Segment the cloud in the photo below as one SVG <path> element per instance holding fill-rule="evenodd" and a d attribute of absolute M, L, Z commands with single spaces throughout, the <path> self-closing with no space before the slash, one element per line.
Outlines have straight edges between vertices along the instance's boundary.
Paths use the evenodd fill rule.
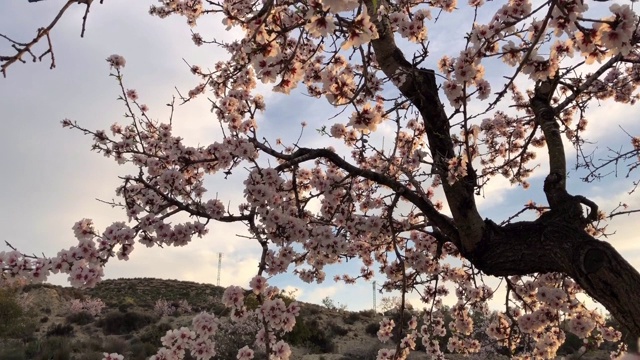
<path fill-rule="evenodd" d="M 322 299 L 329 298 L 333 298 L 338 292 L 342 286 L 335 284 L 337 285 L 325 286 L 316 286 L 310 290 L 306 290 L 304 294 L 301 295 L 298 299 L 302 301 L 314 303 L 320 303 Z"/>

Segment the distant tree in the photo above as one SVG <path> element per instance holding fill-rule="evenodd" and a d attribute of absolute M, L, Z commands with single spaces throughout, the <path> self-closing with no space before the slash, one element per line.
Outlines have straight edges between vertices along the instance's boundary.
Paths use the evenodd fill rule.
<path fill-rule="evenodd" d="M 447 350 L 466 354 L 480 351 L 482 344 L 473 337 L 475 311 L 489 313 L 486 303 L 496 291 L 485 276 L 498 277 L 508 292 L 503 308 L 488 327 L 490 338 L 521 356 L 551 359 L 567 337 L 560 324 L 567 319 L 568 330 L 581 338 L 599 337 L 616 342 L 621 334 L 607 325 L 603 316 L 585 306 L 577 295 L 584 292 L 600 303 L 637 339 L 640 334 L 640 274 L 608 243 L 602 240 L 607 219 L 639 212 L 623 204 L 605 214 L 592 199 L 576 194 L 568 176 L 566 146 L 574 146 L 578 155 L 572 176 L 590 182 L 619 171 L 631 179 L 630 194 L 639 186 L 640 136 L 620 138 L 620 148 L 604 154 L 591 154 L 585 147 L 589 121 L 606 123 L 613 130 L 616 119 L 592 115 L 595 104 L 636 103 L 640 81 L 639 19 L 632 6 L 618 3 L 602 6 L 583 0 L 469 2 L 461 5 L 454 0 L 409 1 L 405 0 L 237 1 L 163 0 L 149 10 L 155 16 L 183 15 L 192 27 L 202 17 L 212 17 L 243 34 L 239 38 L 211 40 L 194 31 L 192 41 L 229 53 L 228 60 L 190 68 L 199 84 L 179 97 L 183 104 L 207 95 L 225 134 L 208 144 L 188 144 L 173 131 L 171 118 L 163 123 L 152 120 L 138 93 L 123 84 L 124 57 L 114 54 L 107 59 L 119 87 L 129 123 L 112 125 L 109 131 L 92 131 L 66 118 L 61 124 L 94 137 L 93 151 L 137 168 L 116 191 L 123 200 L 112 203 L 125 211 L 130 223 L 116 222 L 100 233 L 87 218 L 73 226 L 79 244 L 47 259 L 12 251 L 0 253 L 4 280 L 23 276 L 41 282 L 51 270 L 69 273 L 73 286 L 92 286 L 102 277 L 104 264 L 112 257 L 127 260 L 135 245 L 185 246 L 194 236 L 202 237 L 218 222 L 241 222 L 262 249 L 258 272 L 251 285 L 264 316 L 262 337 L 266 352 L 288 359 L 290 351 L 276 334 L 289 331 L 290 311 L 267 285 L 265 276 L 286 272 L 292 265 L 302 281 L 325 281 L 325 266 L 354 258 L 362 260 L 362 272 L 337 278 L 350 284 L 357 278 L 372 279 L 377 270 L 386 277 L 385 290 L 416 291 L 426 306 L 425 329 L 437 329 L 438 336 L 411 323 L 400 342 L 378 353 L 378 359 L 404 358 L 419 340 L 431 356 L 443 358 L 440 341 L 447 335 Z M 332 106 L 326 117 L 332 122 L 318 129 L 319 139 L 309 139 L 303 121 L 299 140 L 267 139 L 257 127 L 269 100 L 259 92 L 258 82 L 273 85 L 272 92 L 289 94 L 302 92 Z M 477 200 L 490 183 L 501 177 L 526 190 L 533 175 L 545 178 L 536 190 L 546 196 L 546 204 L 529 203 L 506 220 L 488 219 L 478 210 Z M 204 180 L 216 174 L 220 179 L 238 172 L 246 174 L 243 203 L 227 205 L 226 200 L 209 194 Z M 7 38 L 16 52 L 0 57 L 2 73 L 25 56 L 33 56 L 31 45 Z M 230 288 L 226 295 L 233 317 L 246 316 L 241 290 Z M 454 288 L 457 301 L 451 308 L 451 324 L 446 332 L 437 311 Z M 38 32 L 35 42 L 47 36 L 54 23 Z M 253 350 L 244 347 L 238 358 L 250 359 Z M 281 119 L 289 129 L 302 120 Z M 387 333 L 394 325 L 385 320 L 381 325 Z M 171 336 L 190 336 L 186 329 Z M 188 215 L 191 221 L 181 222 L 179 215 Z M 439 35 L 429 39 L 426 28 Z M 515 220 L 526 212 L 531 219 Z"/>

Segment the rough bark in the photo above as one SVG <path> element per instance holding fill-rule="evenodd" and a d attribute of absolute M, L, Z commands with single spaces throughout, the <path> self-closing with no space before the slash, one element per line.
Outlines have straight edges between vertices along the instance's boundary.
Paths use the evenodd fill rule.
<path fill-rule="evenodd" d="M 487 220 L 486 232 L 480 247 L 472 253 L 467 255 L 468 260 L 485 273 L 496 276 L 505 276 L 555 272 L 567 274 L 572 278 L 592 297 L 606 307 L 608 311 L 636 337 L 640 334 L 640 275 L 609 243 L 595 239 L 579 227 L 564 220 L 564 216 L 550 216 L 534 222 L 519 222 L 503 226 L 499 226 Z"/>
<path fill-rule="evenodd" d="M 482 220 L 475 204 L 474 193 L 475 179 L 471 173 L 465 178 L 451 185 L 443 181 L 444 192 L 453 217 L 454 229 L 442 229 L 460 250 L 462 255 L 486 274 L 498 276 L 524 275 L 538 273 L 558 272 L 569 275 L 592 297 L 606 307 L 613 316 L 629 330 L 632 336 L 640 337 L 640 291 L 640 274 L 608 243 L 595 239 L 584 231 L 586 224 L 595 218 L 598 207 L 586 198 L 569 194 L 566 189 L 566 160 L 555 109 L 551 106 L 549 101 L 554 90 L 553 78 L 537 84 L 534 97 L 529 101 L 537 123 L 544 133 L 550 160 L 550 172 L 545 180 L 544 189 L 551 210 L 534 222 L 521 222 L 500 226 L 489 220 Z M 383 19 L 374 21 L 378 29 L 379 38 L 371 42 L 378 62 L 385 75 L 392 77 L 402 73 L 409 75 L 399 89 L 421 113 L 426 128 L 429 146 L 434 163 L 434 171 L 446 180 L 446 161 L 455 155 L 447 116 L 440 100 L 434 71 L 417 68 L 406 60 L 402 52 L 396 45 L 389 24 Z M 371 19 L 378 19 L 371 1 L 366 2 Z M 581 204 L 587 204 L 591 209 L 588 216 L 584 216 Z"/>

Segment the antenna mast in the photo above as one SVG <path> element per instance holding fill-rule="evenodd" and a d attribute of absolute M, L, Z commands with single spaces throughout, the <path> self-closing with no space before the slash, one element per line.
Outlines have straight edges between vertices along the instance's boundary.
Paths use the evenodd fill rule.
<path fill-rule="evenodd" d="M 218 254 L 218 262 L 217 279 L 217 286 L 220 286 L 221 268 L 222 254 L 220 251 Z"/>
<path fill-rule="evenodd" d="M 374 312 L 377 312 L 376 307 L 377 307 L 376 296 L 376 282 L 374 279 L 373 283 L 373 287 L 372 285 L 373 291 L 373 308 Z"/>

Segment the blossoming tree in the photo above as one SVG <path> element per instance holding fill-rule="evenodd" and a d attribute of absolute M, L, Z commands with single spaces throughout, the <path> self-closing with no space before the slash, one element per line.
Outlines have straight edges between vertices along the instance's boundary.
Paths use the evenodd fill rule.
<path fill-rule="evenodd" d="M 109 131 L 92 131 L 69 119 L 61 124 L 93 136 L 95 151 L 140 169 L 125 178 L 117 191 L 128 222 L 116 222 L 100 233 L 87 218 L 72 227 L 79 243 L 51 258 L 30 256 L 15 250 L 0 253 L 3 282 L 24 277 L 39 282 L 52 272 L 65 272 L 74 286 L 92 286 L 102 277 L 104 264 L 113 257 L 126 260 L 136 245 L 182 246 L 203 235 L 218 222 L 242 222 L 262 249 L 258 273 L 250 285 L 262 304 L 258 311 L 264 324 L 256 342 L 275 358 L 288 358 L 290 350 L 279 336 L 293 327 L 298 305 L 283 306 L 264 277 L 293 270 L 306 282 L 324 281 L 324 267 L 355 257 L 363 263 L 359 274 L 345 274 L 336 280 L 371 279 L 377 270 L 387 278 L 383 288 L 401 290 L 403 307 L 406 292 L 417 292 L 428 310 L 420 327 L 415 319 L 400 319 L 409 326 L 395 346 L 379 352 L 378 359 L 405 358 L 420 340 L 430 355 L 442 359 L 440 340 L 449 330 L 448 350 L 467 354 L 479 351 L 483 345 L 473 337 L 473 312 L 489 313 L 487 303 L 496 289 L 483 280 L 485 275 L 501 278 L 508 292 L 503 309 L 485 329 L 491 339 L 524 357 L 551 358 L 565 338 L 565 330 L 597 342 L 619 339 L 620 333 L 606 326 L 601 314 L 587 308 L 576 295 L 584 292 L 602 304 L 634 337 L 640 337 L 640 274 L 608 242 L 600 240 L 605 219 L 637 211 L 621 207 L 605 214 L 593 201 L 568 189 L 565 146 L 581 148 L 591 103 L 601 101 L 635 104 L 640 76 L 639 20 L 631 5 L 610 4 L 593 13 L 585 0 L 508 1 L 459 3 L 455 0 L 282 0 L 248 1 L 162 0 L 149 11 L 155 16 L 183 15 L 194 28 L 201 17 L 217 17 L 230 29 L 241 29 L 243 36 L 230 42 L 206 38 L 194 31 L 192 39 L 197 46 L 209 46 L 229 52 L 228 60 L 190 70 L 201 82 L 181 98 L 185 102 L 207 95 L 224 130 L 224 136 L 206 145 L 186 145 L 170 125 L 152 120 L 137 94 L 121 81 L 125 58 L 115 54 L 106 59 L 120 85 L 129 123 L 112 125 Z M 279 93 L 304 92 L 336 107 L 330 124 L 318 131 L 325 137 L 326 147 L 312 148 L 262 138 L 257 122 L 267 105 L 256 89 L 259 81 Z M 482 217 L 475 202 L 492 178 L 504 177 L 525 189 L 533 172 L 545 170 L 543 190 L 547 205 L 527 204 L 521 212 L 500 223 Z M 162 339 L 166 347 L 156 359 L 181 357 L 188 348 L 201 359 L 214 354 L 209 338 L 218 325 L 208 314 L 194 318 L 194 329 L 179 329 Z M 630 176 L 640 163 L 640 138 L 629 135 L 626 148 L 602 164 L 587 156 L 577 158 L 582 177 L 588 181 L 599 177 L 604 166 L 626 164 Z M 457 16 L 468 18 L 459 49 L 433 58 L 428 31 Z M 247 171 L 243 203 L 225 206 L 225 199 L 209 196 L 203 179 Z M 9 66 L 29 56 L 54 59 L 52 47 L 40 56 L 32 53 L 33 44 L 48 37 L 58 18 L 77 1 L 69 0 L 53 23 L 40 29 L 31 43 L 10 39 L 14 53 L 0 56 L 1 70 L 6 76 Z M 223 299 L 237 319 L 246 316 L 242 288 L 231 287 Z M 457 302 L 452 308 L 453 325 L 445 330 L 439 309 L 452 288 Z M 375 141 L 376 129 L 383 125 L 393 129 L 392 146 Z M 389 340 L 397 324 L 385 318 L 378 333 L 381 340 Z M 540 168 L 534 160 L 545 149 L 549 159 Z M 537 215 L 535 220 L 516 220 L 527 210 Z M 244 347 L 237 358 L 248 359 L 255 353 Z M 80 1 L 86 20 L 91 1 Z M 193 221 L 175 222 L 179 214 L 188 215 Z M 495 68 L 504 78 L 486 75 Z"/>

